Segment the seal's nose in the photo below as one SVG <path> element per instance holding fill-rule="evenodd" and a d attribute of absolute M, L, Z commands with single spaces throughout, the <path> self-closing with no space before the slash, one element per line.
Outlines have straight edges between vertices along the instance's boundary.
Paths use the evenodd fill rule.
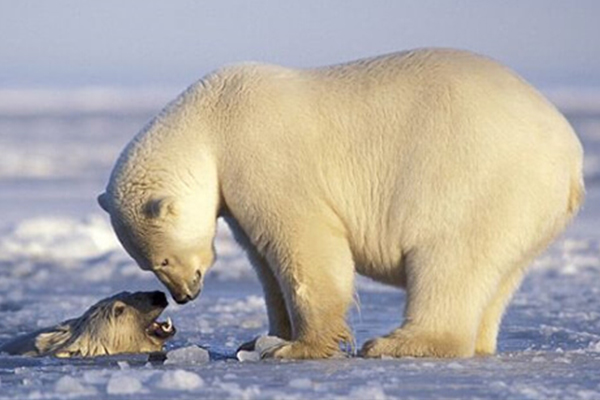
<path fill-rule="evenodd" d="M 156 291 L 152 292 L 151 297 L 152 305 L 155 306 L 161 307 L 163 308 L 168 306 L 168 302 L 166 297 L 164 293 L 160 291 Z"/>

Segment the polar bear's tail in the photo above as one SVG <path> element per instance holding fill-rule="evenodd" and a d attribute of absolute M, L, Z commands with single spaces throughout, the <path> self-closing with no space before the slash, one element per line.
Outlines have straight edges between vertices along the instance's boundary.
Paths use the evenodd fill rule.
<path fill-rule="evenodd" d="M 567 211 L 570 216 L 574 216 L 578 211 L 583 203 L 585 195 L 585 190 L 583 180 L 580 172 L 572 177 L 570 190 L 568 202 L 568 207 Z"/>

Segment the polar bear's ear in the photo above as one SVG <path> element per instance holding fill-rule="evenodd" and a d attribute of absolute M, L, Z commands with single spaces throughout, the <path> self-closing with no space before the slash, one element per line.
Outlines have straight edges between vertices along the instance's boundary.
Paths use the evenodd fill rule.
<path fill-rule="evenodd" d="M 177 202 L 175 198 L 171 197 L 163 197 L 149 200 L 145 206 L 145 212 L 148 217 L 153 218 L 164 218 L 169 215 L 177 215 Z"/>
<path fill-rule="evenodd" d="M 109 212 L 110 212 L 109 205 L 109 201 L 108 196 L 106 193 L 102 193 L 97 197 L 97 201 L 100 206 L 104 211 Z"/>

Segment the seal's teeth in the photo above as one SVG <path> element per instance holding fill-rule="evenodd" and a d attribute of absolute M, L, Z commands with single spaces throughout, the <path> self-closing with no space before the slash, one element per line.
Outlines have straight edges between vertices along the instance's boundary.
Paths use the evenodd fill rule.
<path fill-rule="evenodd" d="M 173 327 L 172 321 L 170 317 L 168 317 L 165 325 L 162 325 L 162 327 L 163 331 L 167 332 L 171 332 Z"/>

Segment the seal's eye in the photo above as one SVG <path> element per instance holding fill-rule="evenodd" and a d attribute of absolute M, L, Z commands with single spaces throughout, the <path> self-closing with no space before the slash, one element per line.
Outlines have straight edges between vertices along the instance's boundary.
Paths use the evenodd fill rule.
<path fill-rule="evenodd" d="M 164 259 L 161 263 L 161 265 L 160 263 L 161 267 L 165 267 L 169 266 L 169 261 L 168 259 Z"/>

